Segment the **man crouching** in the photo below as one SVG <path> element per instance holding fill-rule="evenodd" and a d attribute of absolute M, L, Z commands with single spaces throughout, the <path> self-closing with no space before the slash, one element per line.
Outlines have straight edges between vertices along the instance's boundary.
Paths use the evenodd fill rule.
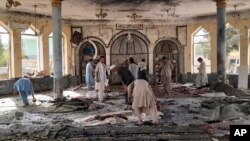
<path fill-rule="evenodd" d="M 33 98 L 33 102 L 37 101 L 36 100 L 34 96 L 34 91 L 31 81 L 30 82 L 29 78 L 20 78 L 19 80 L 14 83 L 14 92 L 12 93 L 16 94 L 18 91 L 21 100 L 22 100 L 24 108 L 25 107 L 29 105 L 28 100 L 28 95 L 31 94 Z"/>
<path fill-rule="evenodd" d="M 153 124 L 159 124 L 159 122 L 157 116 L 157 109 L 156 100 L 153 92 L 152 89 L 147 81 L 143 79 L 138 79 L 134 81 L 128 86 L 128 100 L 131 101 L 131 96 L 133 96 L 132 108 L 134 111 L 139 120 L 138 124 L 142 124 L 141 112 L 142 113 L 150 114 L 153 121 Z"/>

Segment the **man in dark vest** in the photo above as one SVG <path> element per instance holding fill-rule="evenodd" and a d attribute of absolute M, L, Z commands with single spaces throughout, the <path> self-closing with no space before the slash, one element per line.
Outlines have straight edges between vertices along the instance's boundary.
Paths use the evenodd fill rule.
<path fill-rule="evenodd" d="M 129 104 L 128 99 L 128 95 L 127 88 L 129 84 L 135 80 L 134 76 L 133 75 L 129 70 L 128 68 L 122 66 L 118 66 L 112 65 L 110 68 L 111 71 L 113 72 L 117 71 L 118 74 L 121 79 L 123 84 L 124 84 L 125 92 L 125 101 L 128 105 Z"/>

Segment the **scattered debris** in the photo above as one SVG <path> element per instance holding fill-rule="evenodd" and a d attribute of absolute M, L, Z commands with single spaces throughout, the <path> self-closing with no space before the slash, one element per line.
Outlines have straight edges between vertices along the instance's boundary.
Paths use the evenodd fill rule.
<path fill-rule="evenodd" d="M 82 86 L 83 88 L 83 84 L 81 84 L 77 86 L 72 89 L 72 91 L 74 91 L 79 90 Z"/>
<path fill-rule="evenodd" d="M 224 94 L 226 93 L 220 92 L 216 92 L 218 93 L 211 93 L 199 94 L 200 96 L 207 97 L 220 97 L 223 98 L 228 96 Z"/>
<path fill-rule="evenodd" d="M 161 113 L 159 117 L 162 125 L 153 125 L 149 117 L 144 114 L 142 116 L 144 123 L 143 125 L 136 125 L 138 119 L 131 110 L 124 110 L 129 106 L 125 104 L 123 86 L 115 86 L 114 90 L 110 85 L 107 91 L 107 99 L 102 103 L 96 100 L 97 95 L 96 91 L 92 91 L 88 92 L 79 86 L 75 87 L 74 91 L 64 91 L 63 94 L 67 99 L 63 101 L 49 101 L 53 98 L 47 98 L 53 94 L 44 94 L 43 98 L 37 98 L 38 100 L 34 105 L 24 108 L 19 107 L 13 103 L 11 110 L 7 111 L 0 106 L 1 115 L 0 118 L 0 140 L 21 140 L 25 138 L 32 140 L 49 140 L 79 138 L 85 138 L 95 140 L 107 140 L 107 136 L 110 141 L 116 137 L 126 140 L 136 140 L 135 135 L 146 140 L 153 137 L 157 140 L 175 139 L 180 140 L 186 139 L 191 140 L 202 140 L 206 139 L 215 141 L 229 134 L 229 126 L 233 124 L 249 124 L 249 118 L 250 108 L 249 104 L 250 100 L 248 97 L 240 98 L 228 95 L 222 92 L 212 92 L 216 85 L 211 85 L 200 88 L 193 87 L 193 84 L 173 84 L 173 97 L 166 98 L 161 96 L 157 98 L 158 103 L 161 107 Z M 162 85 L 155 85 L 151 87 L 156 94 L 162 89 Z M 1 99 L 1 106 L 9 103 Z M 181 97 L 175 97 L 176 92 Z M 126 138 L 123 138 L 125 134 Z"/>
<path fill-rule="evenodd" d="M 18 118 L 19 118 L 23 117 L 24 113 L 22 112 L 16 111 L 15 113 L 15 117 Z"/>

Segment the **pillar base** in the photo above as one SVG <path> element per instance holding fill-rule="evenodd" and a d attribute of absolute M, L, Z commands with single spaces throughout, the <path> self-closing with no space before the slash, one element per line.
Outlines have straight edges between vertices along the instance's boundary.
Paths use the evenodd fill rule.
<path fill-rule="evenodd" d="M 54 78 L 54 99 L 62 99 L 63 98 L 62 87 L 61 81 L 62 82 L 61 78 Z"/>

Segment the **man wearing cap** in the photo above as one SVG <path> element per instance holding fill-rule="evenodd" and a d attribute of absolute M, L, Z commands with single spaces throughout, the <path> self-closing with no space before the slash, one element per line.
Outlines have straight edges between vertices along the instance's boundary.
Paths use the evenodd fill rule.
<path fill-rule="evenodd" d="M 128 105 L 128 102 L 129 104 L 128 99 L 127 86 L 136 79 L 134 78 L 133 74 L 128 70 L 128 68 L 122 66 L 118 66 L 112 65 L 110 68 L 111 71 L 113 72 L 117 71 L 118 74 L 122 81 L 124 85 L 125 93 L 125 101 Z"/>

